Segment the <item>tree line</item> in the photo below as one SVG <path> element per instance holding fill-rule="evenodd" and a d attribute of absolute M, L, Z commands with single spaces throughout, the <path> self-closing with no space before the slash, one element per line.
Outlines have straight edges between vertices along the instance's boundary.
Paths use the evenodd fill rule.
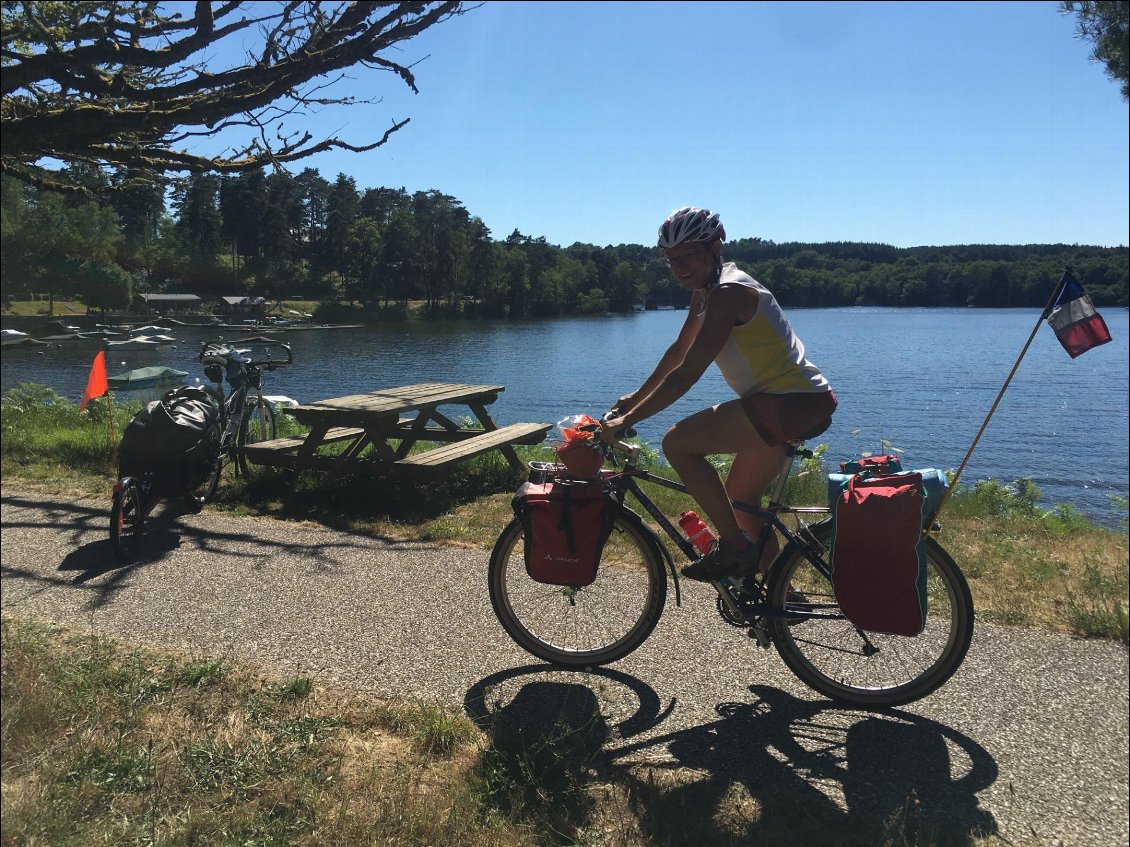
<path fill-rule="evenodd" d="M 653 245 L 554 245 L 516 230 L 500 240 L 456 198 L 436 190 L 411 193 L 402 188 L 359 189 L 352 177 L 340 173 L 332 183 L 310 167 L 297 174 L 257 169 L 235 175 L 201 173 L 171 182 L 126 170 L 114 176 L 80 165 L 69 167 L 67 178 L 85 191 L 62 194 L 5 177 L 0 186 L 0 267 L 5 298 L 43 292 L 74 296 L 98 310 L 125 310 L 136 293 L 191 293 L 206 296 L 241 295 L 348 302 L 403 315 L 408 301 L 423 301 L 427 314 L 447 316 L 518 317 L 629 311 L 640 306 L 685 306 L 688 298 Z M 968 245 L 902 248 L 876 243 L 780 243 L 753 237 L 728 242 L 722 254 L 768 286 L 785 307 L 914 306 L 1043 307 L 1062 271 L 1069 266 L 1099 307 L 1128 304 L 1128 248 L 1069 245 Z"/>

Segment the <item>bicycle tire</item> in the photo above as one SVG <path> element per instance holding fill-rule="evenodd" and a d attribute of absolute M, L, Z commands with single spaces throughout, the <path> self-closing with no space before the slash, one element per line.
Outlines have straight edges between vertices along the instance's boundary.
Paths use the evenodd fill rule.
<path fill-rule="evenodd" d="M 110 518 L 110 542 L 116 557 L 123 562 L 132 559 L 140 551 L 144 519 L 140 488 L 135 482 L 130 482 L 114 495 Z"/>
<path fill-rule="evenodd" d="M 925 629 L 914 637 L 862 632 L 845 618 L 771 617 L 771 637 L 782 660 L 807 686 L 837 701 L 855 706 L 891 707 L 919 700 L 939 688 L 954 674 L 964 660 L 972 638 L 974 621 L 972 598 L 967 581 L 948 553 L 931 537 L 926 540 L 928 605 Z M 772 565 L 768 589 L 770 606 L 804 612 L 818 605 L 821 614 L 838 614 L 832 584 L 792 543 Z M 810 526 L 806 538 L 827 553 L 832 537 L 831 519 Z M 794 589 L 804 594 L 804 603 L 788 596 Z"/>
<path fill-rule="evenodd" d="M 246 445 L 272 440 L 277 437 L 277 424 L 273 407 L 260 395 L 256 395 L 250 401 L 241 423 L 237 441 L 237 469 L 240 476 L 251 477 L 254 472 L 262 471 L 264 466 L 256 465 L 248 461 L 244 449 Z"/>
<path fill-rule="evenodd" d="M 605 546 L 595 582 L 580 589 L 532 581 L 525 569 L 523 527 L 516 518 L 504 529 L 494 547 L 489 566 L 489 594 L 496 616 L 503 628 L 518 645 L 536 657 L 550 663 L 570 667 L 600 666 L 622 659 L 639 647 L 653 631 L 665 607 L 667 585 L 664 560 L 653 535 L 633 512 L 623 511 L 614 521 L 613 530 Z"/>

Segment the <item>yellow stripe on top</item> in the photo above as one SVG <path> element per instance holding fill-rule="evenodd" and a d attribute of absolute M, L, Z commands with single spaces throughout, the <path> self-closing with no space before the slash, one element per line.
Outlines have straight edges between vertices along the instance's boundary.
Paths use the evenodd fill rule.
<path fill-rule="evenodd" d="M 740 284 L 754 289 L 760 297 L 757 313 L 749 322 L 735 327 L 715 362 L 729 385 L 740 397 L 755 393 L 816 393 L 830 390 L 830 385 L 818 368 L 806 359 L 804 345 L 796 335 L 771 292 L 731 262 L 723 266 L 719 284 Z"/>

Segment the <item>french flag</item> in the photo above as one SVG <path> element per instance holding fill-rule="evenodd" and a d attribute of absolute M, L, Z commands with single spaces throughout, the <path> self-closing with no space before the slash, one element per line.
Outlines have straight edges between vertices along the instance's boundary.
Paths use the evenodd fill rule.
<path fill-rule="evenodd" d="M 1111 337 L 1105 321 L 1096 310 L 1080 284 L 1069 271 L 1065 271 L 1061 279 L 1059 292 L 1054 302 L 1045 316 L 1061 344 L 1071 357 L 1075 358 L 1092 348 L 1111 341 Z"/>

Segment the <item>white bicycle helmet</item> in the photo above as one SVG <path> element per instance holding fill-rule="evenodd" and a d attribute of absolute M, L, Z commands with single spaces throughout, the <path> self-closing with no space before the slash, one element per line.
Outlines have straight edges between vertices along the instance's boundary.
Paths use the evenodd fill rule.
<path fill-rule="evenodd" d="M 719 214 L 706 209 L 691 207 L 684 207 L 673 212 L 661 225 L 658 231 L 658 245 L 661 249 L 666 250 L 686 242 L 701 242 L 710 243 L 716 240 L 725 240 L 725 231 L 721 223 Z"/>

